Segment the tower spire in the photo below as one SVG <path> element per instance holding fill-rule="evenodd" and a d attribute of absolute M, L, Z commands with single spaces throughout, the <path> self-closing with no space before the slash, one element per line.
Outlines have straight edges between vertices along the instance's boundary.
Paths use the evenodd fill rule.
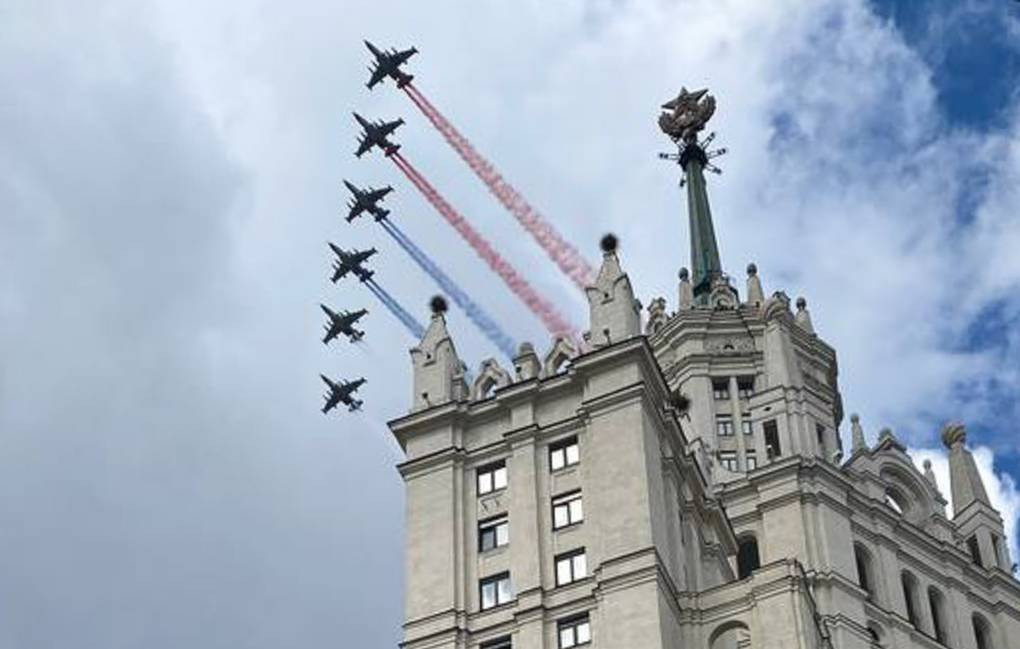
<path fill-rule="evenodd" d="M 660 154 L 660 158 L 674 160 L 681 166 L 684 175 L 681 184 L 686 185 L 689 222 L 691 261 L 691 279 L 695 304 L 707 304 L 713 281 L 723 276 L 717 241 L 714 230 L 704 175 L 705 170 L 720 173 L 719 169 L 709 162 L 713 158 L 726 152 L 724 148 L 707 153 L 706 148 L 714 137 L 714 132 L 699 142 L 698 134 L 715 111 L 715 101 L 713 96 L 707 94 L 707 89 L 692 91 L 682 88 L 676 98 L 662 105 L 666 112 L 661 113 L 658 121 L 661 130 L 679 146 L 677 154 Z"/>

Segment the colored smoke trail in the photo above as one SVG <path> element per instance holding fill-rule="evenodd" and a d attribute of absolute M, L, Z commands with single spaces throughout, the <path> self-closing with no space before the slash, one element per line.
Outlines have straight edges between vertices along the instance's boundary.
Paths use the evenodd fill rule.
<path fill-rule="evenodd" d="M 546 219 L 528 203 L 526 199 L 496 171 L 491 163 L 475 150 L 472 145 L 411 83 L 403 87 L 409 97 L 501 203 L 524 227 L 557 265 L 582 291 L 593 282 L 596 273 L 576 248 L 564 239 Z"/>
<path fill-rule="evenodd" d="M 457 210 L 453 208 L 423 176 L 399 153 L 393 153 L 389 157 L 450 225 L 468 242 L 476 252 L 504 281 L 511 290 L 516 295 L 538 316 L 549 331 L 555 335 L 561 334 L 572 335 L 577 330 L 559 314 L 550 302 L 541 297 L 535 290 L 467 221 Z"/>
<path fill-rule="evenodd" d="M 368 279 L 364 283 L 368 288 L 379 300 L 408 330 L 416 339 L 421 340 L 424 336 L 426 329 L 387 292 L 372 279 Z"/>
<path fill-rule="evenodd" d="M 428 275 L 432 277 L 440 287 L 465 313 L 469 318 L 503 354 L 512 360 L 516 356 L 517 345 L 485 311 L 476 303 L 422 250 L 400 229 L 393 223 L 385 219 L 378 222 L 390 235 Z"/>

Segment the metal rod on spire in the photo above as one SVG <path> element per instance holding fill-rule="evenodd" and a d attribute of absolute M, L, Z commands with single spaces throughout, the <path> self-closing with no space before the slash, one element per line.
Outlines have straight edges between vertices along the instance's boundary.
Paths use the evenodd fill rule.
<path fill-rule="evenodd" d="M 677 162 L 682 168 L 680 187 L 687 186 L 693 292 L 695 304 L 707 304 L 714 280 L 724 278 L 710 210 L 703 171 L 720 174 L 721 170 L 709 161 L 727 152 L 724 148 L 707 151 L 707 147 L 716 138 L 714 131 L 699 142 L 698 135 L 715 111 L 715 99 L 704 89 L 691 92 L 683 87 L 676 98 L 662 105 L 665 110 L 658 118 L 659 127 L 677 146 L 677 153 L 660 153 L 658 158 Z"/>

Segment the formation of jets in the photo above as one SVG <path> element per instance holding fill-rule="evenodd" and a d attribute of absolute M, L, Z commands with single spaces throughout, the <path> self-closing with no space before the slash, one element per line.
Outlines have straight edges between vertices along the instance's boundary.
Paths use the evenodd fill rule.
<path fill-rule="evenodd" d="M 374 247 L 363 251 L 356 250 L 346 251 L 332 243 L 328 243 L 329 247 L 336 254 L 337 258 L 332 267 L 334 271 L 331 281 L 335 283 L 352 272 L 362 282 L 367 281 L 374 275 L 374 271 L 369 270 L 362 264 L 378 252 Z"/>
<path fill-rule="evenodd" d="M 330 320 L 325 326 L 326 334 L 322 342 L 327 344 L 342 333 L 347 336 L 351 342 L 356 342 L 362 339 L 364 335 L 364 331 L 356 329 L 353 325 L 365 315 L 369 312 L 365 309 L 360 309 L 353 312 L 344 311 L 341 313 L 336 312 L 323 304 L 319 305 Z"/>
<path fill-rule="evenodd" d="M 322 413 L 327 413 L 342 403 L 348 407 L 348 411 L 352 412 L 360 409 L 364 402 L 351 396 L 365 383 L 365 378 L 360 378 L 353 381 L 339 380 L 341 381 L 334 381 L 324 375 L 320 375 L 321 379 L 326 383 L 329 388 L 329 393 L 324 395 L 325 404 L 322 409 Z"/>
<path fill-rule="evenodd" d="M 398 68 L 412 56 L 417 53 L 417 49 L 413 47 L 404 51 L 398 51 L 394 49 L 387 51 L 381 51 L 366 39 L 365 44 L 376 60 L 370 70 L 371 76 L 367 86 L 370 90 L 387 77 L 393 78 L 398 88 L 402 88 L 412 81 L 413 76 L 403 72 Z"/>
<path fill-rule="evenodd" d="M 378 203 L 388 194 L 393 191 L 392 186 L 387 186 L 377 189 L 373 188 L 363 189 L 358 188 L 345 179 L 344 183 L 353 196 L 352 201 L 348 203 L 349 213 L 345 220 L 349 223 L 365 212 L 372 214 L 376 221 L 381 221 L 389 214 L 389 210 L 379 207 Z"/>
<path fill-rule="evenodd" d="M 359 139 L 358 148 L 355 152 L 355 156 L 359 158 L 374 147 L 381 149 L 386 156 L 391 156 L 399 150 L 400 146 L 391 142 L 388 138 L 398 127 L 405 123 L 402 117 L 389 122 L 381 121 L 372 122 L 362 117 L 356 112 L 352 113 L 356 120 L 362 127 L 363 133 Z"/>
<path fill-rule="evenodd" d="M 403 51 L 378 49 L 366 39 L 365 44 L 375 58 L 367 86 L 369 90 L 389 77 L 400 88 L 405 88 L 414 78 L 399 68 L 418 51 L 413 47 Z M 366 120 L 355 112 L 354 116 L 362 130 L 355 156 L 359 158 L 373 148 L 378 148 L 388 157 L 399 151 L 399 146 L 388 139 L 403 122 L 403 118 L 388 122 Z M 394 189 L 390 187 L 361 189 L 344 179 L 345 185 L 352 195 L 352 201 L 348 203 L 349 212 L 345 220 L 349 223 L 364 213 L 371 214 L 378 222 L 388 217 L 389 211 L 379 206 L 379 202 Z M 333 264 L 333 284 L 351 273 L 363 283 L 371 279 L 373 272 L 363 264 L 378 251 L 374 248 L 347 251 L 329 242 L 329 246 L 337 258 Z M 364 332 L 353 326 L 368 313 L 365 309 L 337 312 L 324 304 L 319 305 L 328 318 L 323 343 L 327 344 L 342 334 L 353 343 L 362 339 Z M 324 375 L 319 375 L 328 388 L 328 393 L 323 395 L 325 402 L 321 413 L 328 413 L 342 404 L 350 411 L 359 410 L 364 403 L 353 396 L 365 382 L 364 378 L 335 381 Z"/>

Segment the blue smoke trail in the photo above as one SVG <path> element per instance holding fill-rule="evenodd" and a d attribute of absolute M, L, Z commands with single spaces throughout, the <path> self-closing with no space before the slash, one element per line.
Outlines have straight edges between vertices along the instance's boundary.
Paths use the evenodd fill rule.
<path fill-rule="evenodd" d="M 382 304 L 388 308 L 395 317 L 402 322 L 412 335 L 419 340 L 423 339 L 425 332 L 425 328 L 409 313 L 387 292 L 372 279 L 368 279 L 365 283 Z"/>
<path fill-rule="evenodd" d="M 497 323 L 478 305 L 423 251 L 391 221 L 385 219 L 378 222 L 391 236 L 418 264 L 421 268 L 435 280 L 440 287 L 466 314 L 469 318 L 503 354 L 512 360 L 517 353 L 517 345 L 513 339 L 505 333 Z"/>

